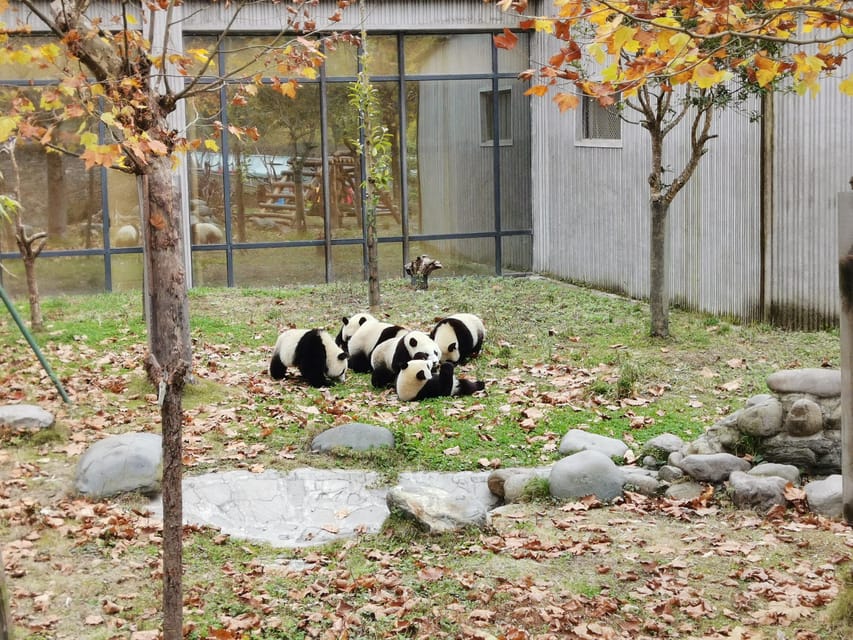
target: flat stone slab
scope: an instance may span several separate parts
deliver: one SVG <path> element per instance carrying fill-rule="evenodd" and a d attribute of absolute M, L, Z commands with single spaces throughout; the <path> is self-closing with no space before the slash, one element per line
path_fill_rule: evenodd
<path fill-rule="evenodd" d="M 816 368 L 806 368 L 802 369 L 791 369 L 777 371 L 767 377 L 766 382 L 769 388 L 778 394 L 801 393 L 807 393 L 819 397 L 830 397 L 839 396 L 841 392 L 841 371 L 836 369 Z"/>
<path fill-rule="evenodd" d="M 347 448 L 359 451 L 364 451 L 376 448 L 393 448 L 395 443 L 393 434 L 388 428 L 360 423 L 350 423 L 331 428 L 317 435 L 312 441 L 311 450 L 315 452 L 325 452 L 340 448 Z"/>
<path fill-rule="evenodd" d="M 279 548 L 305 547 L 324 544 L 334 540 L 352 537 L 360 533 L 378 533 L 390 513 L 386 502 L 389 486 L 379 486 L 380 475 L 369 471 L 302 468 L 285 474 L 270 470 L 260 473 L 238 470 L 183 478 L 183 511 L 185 524 L 212 526 L 236 538 L 266 543 Z M 499 499 L 489 491 L 487 484 L 488 472 L 413 472 L 400 474 L 398 481 L 401 486 L 433 487 L 455 496 L 465 495 L 470 502 L 480 504 L 485 511 L 496 505 Z M 148 505 L 155 517 L 162 518 L 162 502 L 160 496 Z"/>

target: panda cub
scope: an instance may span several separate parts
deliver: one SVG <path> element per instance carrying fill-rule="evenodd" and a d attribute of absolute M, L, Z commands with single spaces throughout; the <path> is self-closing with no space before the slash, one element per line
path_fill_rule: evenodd
<path fill-rule="evenodd" d="M 470 395 L 485 388 L 484 382 L 454 377 L 454 365 L 450 362 L 445 362 L 440 365 L 438 373 L 434 375 L 426 360 L 412 360 L 403 364 L 397 376 L 396 383 L 396 390 L 399 398 L 403 401 L 411 401 L 443 396 L 459 396 Z"/>
<path fill-rule="evenodd" d="M 431 370 L 438 365 L 441 353 L 436 343 L 426 334 L 420 331 L 410 331 L 395 339 L 386 341 L 378 345 L 371 356 L 372 375 L 371 379 L 373 386 L 379 388 L 392 384 L 403 364 L 411 360 L 422 360 L 426 362 Z"/>
<path fill-rule="evenodd" d="M 403 327 L 374 319 L 365 322 L 353 333 L 348 343 L 349 366 L 354 372 L 367 373 L 371 371 L 371 357 L 377 346 L 398 337 L 408 331 Z"/>
<path fill-rule="evenodd" d="M 478 355 L 482 347 L 486 332 L 483 322 L 478 316 L 468 313 L 457 313 L 439 320 L 429 335 L 440 347 L 442 353 L 441 362 L 449 361 L 456 363 L 465 362 L 468 358 Z"/>
<path fill-rule="evenodd" d="M 280 334 L 276 342 L 269 367 L 269 373 L 274 380 L 284 379 L 288 367 L 295 367 L 309 384 L 315 387 L 329 386 L 332 382 L 344 379 L 347 369 L 347 353 L 337 345 L 329 333 L 320 329 L 289 329 Z"/>
<path fill-rule="evenodd" d="M 342 325 L 335 339 L 336 344 L 347 351 L 349 341 L 356 332 L 367 322 L 376 322 L 377 320 L 374 316 L 369 313 L 357 313 L 348 318 L 343 316 L 342 321 Z"/>

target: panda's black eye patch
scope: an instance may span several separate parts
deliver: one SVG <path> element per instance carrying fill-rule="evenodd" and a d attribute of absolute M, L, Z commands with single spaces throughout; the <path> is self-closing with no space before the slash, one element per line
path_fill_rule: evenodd
<path fill-rule="evenodd" d="M 417 340 L 414 338 L 410 338 L 410 339 L 409 343 L 411 347 L 416 347 L 417 345 Z"/>
<path fill-rule="evenodd" d="M 424 371 L 422 370 L 417 373 L 417 378 L 420 380 L 424 380 L 426 379 L 426 375 Z"/>
<path fill-rule="evenodd" d="M 347 354 L 344 352 L 342 352 L 338 355 L 337 359 L 340 360 L 344 360 L 347 358 Z"/>
<path fill-rule="evenodd" d="M 363 325 L 367 320 L 367 318 L 364 318 L 364 317 L 360 319 L 359 324 L 359 325 Z"/>

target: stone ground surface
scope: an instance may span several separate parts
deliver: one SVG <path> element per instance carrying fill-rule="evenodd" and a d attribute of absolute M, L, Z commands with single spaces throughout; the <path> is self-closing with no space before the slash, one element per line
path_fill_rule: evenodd
<path fill-rule="evenodd" d="M 300 547 L 321 544 L 360 533 L 377 533 L 390 513 L 385 498 L 390 487 L 382 486 L 379 474 L 367 471 L 338 470 L 303 468 L 286 474 L 270 471 L 255 473 L 244 471 L 230 471 L 185 478 L 183 484 L 183 510 L 185 523 L 212 526 L 236 538 L 267 543 L 277 547 Z M 490 509 L 498 503 L 487 487 L 488 472 L 441 473 L 437 472 L 402 473 L 398 479 L 399 486 L 433 486 L 453 494 L 460 493 L 483 503 L 485 509 Z M 162 504 L 159 496 L 148 505 L 156 517 L 162 517 Z"/>

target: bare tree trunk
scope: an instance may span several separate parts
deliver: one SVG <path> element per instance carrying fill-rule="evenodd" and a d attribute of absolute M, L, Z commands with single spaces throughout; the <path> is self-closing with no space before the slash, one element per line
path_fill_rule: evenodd
<path fill-rule="evenodd" d="M 182 639 L 182 442 L 182 397 L 185 381 L 191 370 L 187 284 L 182 255 L 179 195 L 174 187 L 168 158 L 152 158 L 152 172 L 141 177 L 142 184 L 148 304 L 150 310 L 149 327 L 150 352 L 146 365 L 148 377 L 157 390 L 161 409 L 163 460 L 162 487 L 163 515 L 163 640 L 178 640 Z"/>
<path fill-rule="evenodd" d="M 9 604 L 10 600 L 6 581 L 2 553 L 0 553 L 0 640 L 12 640 L 13 636 L 13 624 Z"/>
<path fill-rule="evenodd" d="M 367 251 L 368 273 L 368 300 L 370 309 L 375 312 L 380 308 L 381 302 L 379 281 L 378 254 L 378 247 L 376 227 L 376 198 L 372 194 L 368 194 L 367 211 Z"/>
<path fill-rule="evenodd" d="M 842 433 L 841 448 L 842 496 L 842 513 L 847 522 L 853 524 L 853 193 L 838 193 L 838 237 L 839 259 L 839 283 L 841 303 L 840 328 L 841 352 L 841 396 L 842 406 L 841 423 Z"/>
<path fill-rule="evenodd" d="M 668 261 L 666 254 L 666 231 L 669 205 L 664 201 L 653 201 L 650 206 L 651 219 L 650 252 L 649 258 L 650 266 L 650 284 L 649 294 L 650 316 L 650 332 L 653 337 L 669 337 L 669 308 L 666 273 Z"/>
<path fill-rule="evenodd" d="M 48 235 L 54 238 L 61 238 L 67 229 L 68 200 L 65 195 L 65 179 L 63 165 L 63 157 L 60 153 L 48 152 L 46 155 L 47 179 Z"/>

